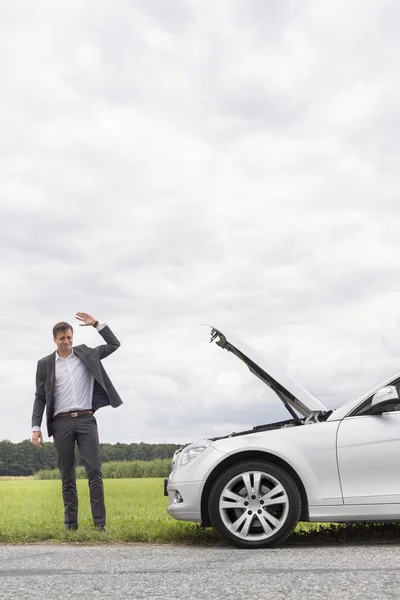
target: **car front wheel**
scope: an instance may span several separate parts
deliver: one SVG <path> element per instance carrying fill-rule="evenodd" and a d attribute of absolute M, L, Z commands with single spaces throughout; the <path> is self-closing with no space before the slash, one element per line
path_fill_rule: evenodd
<path fill-rule="evenodd" d="M 212 525 L 225 540 L 241 548 L 261 548 L 277 546 L 283 542 L 293 531 L 299 520 L 301 508 L 301 499 L 299 491 L 294 481 L 284 470 L 270 463 L 259 461 L 249 461 L 236 464 L 225 471 L 215 482 L 209 497 L 209 513 Z"/>

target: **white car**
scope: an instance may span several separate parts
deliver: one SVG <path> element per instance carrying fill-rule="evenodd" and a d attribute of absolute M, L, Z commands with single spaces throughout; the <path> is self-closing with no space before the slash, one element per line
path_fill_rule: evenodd
<path fill-rule="evenodd" d="M 169 495 L 168 513 L 177 520 L 197 522 L 214 527 L 225 540 L 239 548 L 260 548 L 277 546 L 291 534 L 299 521 L 315 522 L 400 521 L 400 403 L 396 386 L 400 383 L 400 372 L 337 409 L 329 410 L 316 398 L 274 365 L 255 362 L 253 353 L 246 350 L 246 354 L 220 331 L 212 327 L 211 339 L 243 361 L 249 369 L 276 393 L 291 415 L 291 420 L 258 426 L 250 430 L 232 433 L 223 437 L 205 439 L 182 448 L 175 453 L 170 476 L 165 482 L 165 495 Z"/>

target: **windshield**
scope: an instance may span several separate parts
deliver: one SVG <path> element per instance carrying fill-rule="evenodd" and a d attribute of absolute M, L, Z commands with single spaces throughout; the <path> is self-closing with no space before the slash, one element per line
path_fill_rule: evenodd
<path fill-rule="evenodd" d="M 373 395 L 375 391 L 381 388 L 394 382 L 400 378 L 400 371 L 390 377 L 384 380 L 378 384 L 365 391 L 362 393 L 355 396 L 350 400 L 344 404 L 340 406 L 341 409 L 346 407 L 346 406 L 356 402 L 357 398 L 358 399 L 362 400 L 362 397 L 366 399 Z"/>

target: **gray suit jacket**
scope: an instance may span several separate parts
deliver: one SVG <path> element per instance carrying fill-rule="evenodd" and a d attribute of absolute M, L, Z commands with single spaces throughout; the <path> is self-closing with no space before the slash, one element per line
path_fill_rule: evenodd
<path fill-rule="evenodd" d="M 94 412 L 104 406 L 110 405 L 115 408 L 121 405 L 122 401 L 114 387 L 103 366 L 101 360 L 118 349 L 120 343 L 109 327 L 105 326 L 99 333 L 107 343 L 91 349 L 85 345 L 80 345 L 73 348 L 74 353 L 79 357 L 94 377 L 94 386 L 92 402 L 92 408 Z M 32 426 L 41 426 L 44 409 L 46 409 L 48 436 L 52 437 L 52 422 L 54 418 L 55 351 L 49 355 L 39 360 L 37 365 L 36 380 L 36 389 L 32 417 Z"/>

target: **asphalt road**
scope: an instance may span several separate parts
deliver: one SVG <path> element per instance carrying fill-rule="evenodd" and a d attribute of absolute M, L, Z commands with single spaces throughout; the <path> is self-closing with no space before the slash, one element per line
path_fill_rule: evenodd
<path fill-rule="evenodd" d="M 190 600 L 255 599 L 301 599 L 382 600 L 400 597 L 400 545 L 327 546 L 297 547 L 252 551 L 221 547 L 128 545 L 120 546 L 80 546 L 47 544 L 43 545 L 0 546 L 0 598 L 9 600 L 26 598 L 45 599 L 78 598 L 82 600 L 98 598 L 105 599 Z"/>

